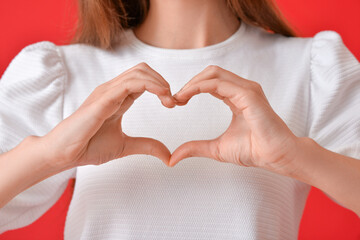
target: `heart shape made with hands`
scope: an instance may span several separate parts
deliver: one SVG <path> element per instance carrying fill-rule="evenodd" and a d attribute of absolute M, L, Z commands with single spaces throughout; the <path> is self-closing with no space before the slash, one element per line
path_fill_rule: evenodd
<path fill-rule="evenodd" d="M 265 166 L 271 168 L 275 166 L 283 164 L 283 159 L 292 159 L 297 143 L 297 138 L 277 114 L 273 110 L 266 97 L 259 83 L 245 79 L 229 71 L 217 66 L 209 66 L 190 80 L 176 94 L 172 96 L 176 101 L 176 105 L 181 106 L 186 105 L 193 96 L 202 93 L 210 94 L 214 97 L 219 99 L 231 109 L 232 115 L 231 121 L 227 129 L 219 136 L 215 138 L 206 140 L 198 140 L 186 142 L 177 147 L 170 157 L 169 161 L 163 160 L 167 166 L 173 166 L 183 159 L 190 157 L 204 157 L 213 159 L 222 162 L 226 162 L 248 167 L 261 167 Z M 165 146 L 161 143 L 157 143 L 164 148 Z"/>
<path fill-rule="evenodd" d="M 171 154 L 168 148 L 160 141 L 156 139 L 142 138 L 137 138 L 138 142 L 133 141 L 127 145 L 131 147 L 131 154 L 143 154 L 152 155 L 162 160 L 168 166 L 173 166 L 183 159 L 190 157 L 204 157 L 214 159 L 223 162 L 232 162 L 236 163 L 236 159 L 239 159 L 239 149 L 250 149 L 243 143 L 239 144 L 239 140 L 243 140 L 243 138 L 236 139 L 236 133 L 240 136 L 247 135 L 245 132 L 249 132 L 247 126 L 238 126 L 244 123 L 244 119 L 240 116 L 234 118 L 234 113 L 239 113 L 239 109 L 232 102 L 240 91 L 237 88 L 240 77 L 229 71 L 211 64 L 185 84 L 176 94 L 172 96 L 164 92 L 148 90 L 159 97 L 162 103 L 166 107 L 175 107 L 171 102 L 170 98 L 174 98 L 176 103 L 175 105 L 182 106 L 186 105 L 195 95 L 202 93 L 209 93 L 208 97 L 219 104 L 226 104 L 233 111 L 233 117 L 230 124 L 222 124 L 223 128 L 227 125 L 227 129 L 223 129 L 223 133 L 214 138 L 203 140 L 194 140 L 183 143 Z M 138 124 L 138 126 L 133 125 L 130 129 L 142 128 L 145 124 Z M 130 119 L 139 119 L 139 114 L 134 114 Z M 166 80 L 162 78 L 162 85 L 166 85 Z M 148 111 L 148 109 L 140 109 L 138 112 Z M 219 124 L 213 123 L 211 125 L 217 128 Z M 143 132 L 149 132 L 148 128 L 143 128 Z M 180 116 L 174 123 L 180 119 L 184 119 L 184 116 Z M 243 79 L 248 85 L 251 81 Z M 193 129 L 195 133 L 199 133 L 197 129 Z M 199 139 L 199 134 L 193 137 Z M 207 139 L 201 135 L 200 139 Z M 199 116 L 193 120 L 198 121 Z M 218 109 L 212 109 L 216 113 Z M 153 74 L 158 75 L 154 70 Z M 158 134 L 157 131 L 152 133 Z M 216 114 L 221 116 L 221 113 Z M 146 118 L 145 122 L 149 121 Z M 168 136 L 168 131 L 165 135 Z M 224 102 L 218 101 L 219 99 Z M 131 107 L 128 112 L 131 111 Z M 130 120 L 129 122 L 135 122 Z"/>
<path fill-rule="evenodd" d="M 294 159 L 301 142 L 274 111 L 268 101 L 259 83 L 245 79 L 229 71 L 217 66 L 209 66 L 189 80 L 175 95 L 171 94 L 169 83 L 156 72 L 143 64 L 129 69 L 113 79 L 101 85 L 94 90 L 74 114 L 64 120 L 46 135 L 43 146 L 48 142 L 54 142 L 60 134 L 64 136 L 53 148 L 67 166 L 94 164 L 98 165 L 113 159 L 135 154 L 143 154 L 155 156 L 160 159 L 168 166 L 173 166 L 183 159 L 190 157 L 203 157 L 242 166 L 261 167 L 272 169 L 288 165 L 288 161 Z M 156 95 L 165 107 L 185 106 L 196 95 L 202 93 L 223 106 L 227 105 L 232 112 L 230 124 L 226 126 L 228 121 L 224 124 L 212 123 L 213 128 L 228 127 L 217 137 L 208 140 L 206 135 L 200 135 L 191 122 L 187 125 L 193 128 L 194 138 L 206 139 L 186 142 L 177 147 L 172 154 L 162 142 L 150 137 L 136 137 L 128 136 L 123 130 L 123 117 L 125 112 L 130 113 L 135 100 L 146 91 Z M 135 113 L 127 122 L 133 124 L 130 129 L 146 126 L 147 119 L 140 119 L 143 115 Z M 185 118 L 182 114 L 178 119 L 171 120 L 175 124 Z M 162 134 L 169 139 L 170 133 L 161 129 Z M 223 116 L 216 108 L 212 111 L 219 116 Z M 213 107 L 213 103 L 209 102 L 204 108 Z M 146 105 L 151 106 L 149 110 L 153 116 L 155 114 L 151 105 Z M 203 116 L 195 116 L 194 123 Z M 137 113 L 143 113 L 142 109 L 138 109 Z M 171 133 L 173 126 L 168 126 Z M 70 133 L 64 135 L 63 131 Z M 199 106 L 196 110 L 202 110 Z M 155 128 L 160 125 L 156 123 Z"/>
<path fill-rule="evenodd" d="M 124 116 L 123 121 L 123 131 L 131 136 L 139 136 L 152 138 L 157 140 L 164 144 L 170 152 L 175 150 L 184 143 L 194 140 L 201 140 L 214 139 L 223 133 L 228 127 L 231 120 L 232 113 L 226 104 L 208 94 L 202 94 L 195 96 L 185 104 L 181 104 L 173 108 L 169 108 L 162 106 L 158 106 L 156 96 L 146 91 L 139 99 L 135 101 L 133 105 Z M 170 156 L 164 157 L 160 159 L 169 167 Z M 163 146 L 159 146 L 163 152 L 165 156 L 165 150 Z"/>

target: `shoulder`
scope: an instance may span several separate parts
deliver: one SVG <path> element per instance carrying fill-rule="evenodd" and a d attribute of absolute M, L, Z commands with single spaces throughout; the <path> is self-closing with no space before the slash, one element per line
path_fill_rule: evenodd
<path fill-rule="evenodd" d="M 327 85 L 331 84 L 335 86 L 342 84 L 353 82 L 357 82 L 359 85 L 360 77 L 360 63 L 349 49 L 345 45 L 340 34 L 334 31 L 323 31 L 318 33 L 312 38 L 311 59 L 311 76 L 312 81 L 316 81 Z"/>
<path fill-rule="evenodd" d="M 33 43 L 23 47 L 11 62 L 10 64 L 12 64 L 15 62 L 28 60 L 29 61 L 36 59 L 51 59 L 58 60 L 58 62 L 61 58 L 61 55 L 59 51 L 59 46 L 54 43 L 50 41 L 41 41 L 39 42 Z M 49 62 L 44 62 L 45 64 Z"/>
<path fill-rule="evenodd" d="M 327 53 L 331 52 L 337 48 L 344 48 L 345 46 L 341 37 L 340 34 L 335 31 L 334 31 L 326 30 L 328 31 L 324 31 L 318 32 L 314 37 L 310 38 L 312 39 L 312 56 L 315 57 L 320 53 Z"/>
<path fill-rule="evenodd" d="M 247 25 L 247 30 L 254 41 L 254 44 L 260 44 L 265 47 L 276 47 L 277 45 L 282 46 L 288 47 L 292 46 L 292 49 L 284 49 L 289 51 L 300 49 L 304 50 L 305 47 L 310 47 L 309 50 L 314 53 L 318 52 L 329 46 L 334 47 L 344 45 L 342 38 L 339 33 L 335 31 L 327 30 L 318 32 L 312 37 L 302 37 L 298 36 L 294 37 L 287 37 L 280 34 L 274 34 L 266 31 L 259 27 Z"/>
<path fill-rule="evenodd" d="M 334 31 L 321 31 L 317 33 L 312 37 L 287 37 L 280 34 L 273 34 L 265 31 L 258 27 L 249 26 L 248 31 L 251 38 L 250 44 L 253 51 L 258 53 L 263 57 L 268 57 L 269 62 L 279 62 L 282 64 L 297 66 L 308 66 L 309 71 L 316 72 L 333 67 L 340 68 L 344 68 L 351 65 L 355 66 L 359 64 L 358 60 L 354 56 L 344 43 L 340 34 Z"/>
<path fill-rule="evenodd" d="M 251 40 L 250 42 L 255 46 L 257 46 L 265 50 L 274 50 L 280 52 L 278 53 L 284 52 L 288 52 L 288 54 L 298 51 L 310 50 L 312 42 L 312 37 L 288 37 L 281 34 L 275 33 L 271 33 L 259 27 L 252 26 L 247 24 L 246 28 L 249 36 Z"/>
<path fill-rule="evenodd" d="M 359 66 L 359 62 L 351 52 L 346 46 L 343 41 L 341 35 L 334 31 L 321 31 L 312 38 L 311 59 L 313 70 L 326 70 L 326 68 L 335 67 L 339 69 L 344 68 L 351 66 Z"/>
<path fill-rule="evenodd" d="M 304 70 L 309 70 L 309 65 L 311 57 L 311 50 L 313 38 L 307 37 L 289 37 L 279 34 L 270 33 L 259 27 L 247 25 L 246 31 L 248 41 L 246 41 L 247 48 L 247 52 L 268 65 L 273 69 L 279 71 L 283 70 L 285 66 L 288 68 L 296 68 L 300 66 Z"/>
<path fill-rule="evenodd" d="M 46 75 L 50 74 L 54 76 L 59 76 L 64 74 L 65 70 L 63 65 L 62 58 L 59 48 L 55 43 L 48 41 L 40 41 L 23 47 L 11 61 L 1 77 L 1 85 L 14 83 L 19 81 L 23 81 L 26 79 L 33 80 L 42 78 Z"/>

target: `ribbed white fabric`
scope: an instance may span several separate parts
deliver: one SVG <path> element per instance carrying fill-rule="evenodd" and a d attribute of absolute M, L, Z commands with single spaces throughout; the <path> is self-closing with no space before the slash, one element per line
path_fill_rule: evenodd
<path fill-rule="evenodd" d="M 25 47 L 12 61 L 0 81 L 0 151 L 7 151 L 16 146 L 26 135 L 44 135 L 63 119 L 71 115 L 97 86 L 111 79 L 140 62 L 145 61 L 169 82 L 173 93 L 177 92 L 186 82 L 210 64 L 218 65 L 248 79 L 259 82 L 273 108 L 297 136 L 309 136 L 328 149 L 354 157 L 360 157 L 360 64 L 344 45 L 339 35 L 331 31 L 320 32 L 313 38 L 289 38 L 268 33 L 260 29 L 243 23 L 231 37 L 220 43 L 197 49 L 163 49 L 148 45 L 138 40 L 131 30 L 126 31 L 121 41 L 114 50 L 108 51 L 81 44 L 59 46 L 47 41 L 36 43 Z M 0 210 L 0 232 L 21 227 L 33 222 L 52 206 L 64 191 L 68 179 L 76 175 L 75 189 L 66 220 L 65 239 L 277 239 L 297 239 L 299 224 L 310 186 L 299 181 L 257 168 L 247 168 L 203 158 L 191 158 L 183 160 L 173 168 L 166 167 L 158 158 L 144 155 L 133 155 L 98 166 L 83 166 L 56 175 L 30 188 L 16 197 Z M 231 119 L 231 111 L 224 103 L 208 94 L 197 95 L 185 106 L 167 110 L 156 97 L 146 91 L 124 115 L 123 124 L 124 130 L 128 135 L 152 137 L 161 141 L 172 151 L 182 143 L 189 140 L 215 138 L 226 129 Z"/>

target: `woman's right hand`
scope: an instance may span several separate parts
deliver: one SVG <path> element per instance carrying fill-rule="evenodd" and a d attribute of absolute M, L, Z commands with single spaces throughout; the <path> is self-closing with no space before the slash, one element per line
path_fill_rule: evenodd
<path fill-rule="evenodd" d="M 95 89 L 75 112 L 61 122 L 47 134 L 40 138 L 45 151 L 51 160 L 51 163 L 61 168 L 68 168 L 85 165 L 99 165 L 111 160 L 134 154 L 145 154 L 152 155 L 160 159 L 167 165 L 169 161 L 171 154 L 167 147 L 159 141 L 151 138 L 135 137 L 127 136 L 122 130 L 121 122 L 123 115 L 140 95 L 146 90 L 158 96 L 164 106 L 170 108 L 175 107 L 175 101 L 171 93 L 169 84 L 164 78 L 145 63 L 141 63 L 122 73 L 113 79 L 98 86 Z"/>

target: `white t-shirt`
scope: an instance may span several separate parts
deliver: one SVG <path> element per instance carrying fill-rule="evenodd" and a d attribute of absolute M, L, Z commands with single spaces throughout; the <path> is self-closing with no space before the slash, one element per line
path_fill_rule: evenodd
<path fill-rule="evenodd" d="M 231 71 L 240 76 L 260 83 L 272 107 L 297 136 L 309 136 L 328 149 L 360 159 L 360 64 L 344 45 L 340 36 L 332 31 L 319 32 L 314 38 L 291 38 L 269 33 L 259 28 L 242 23 L 239 29 L 225 41 L 206 47 L 194 49 L 164 49 L 148 45 L 138 39 L 131 30 L 126 30 L 122 40 L 112 52 L 81 44 L 58 46 L 46 40 L 27 46 L 13 59 L 0 81 L 0 152 L 8 151 L 29 135 L 44 135 L 65 118 L 71 115 L 98 85 L 110 80 L 129 68 L 141 62 L 146 62 L 170 83 L 172 93 L 176 93 L 183 85 L 208 65 L 213 64 Z M 68 170 L 42 181 L 17 196 L 0 210 L 0 232 L 25 226 L 33 222 L 49 209 L 63 193 L 69 178 L 76 177 L 76 183 L 65 226 L 65 239 L 101 240 L 106 239 L 279 239 L 297 239 L 299 224 L 310 187 L 305 183 L 258 168 L 247 168 L 206 158 L 188 158 L 180 162 L 173 168 L 166 167 L 158 158 L 146 155 L 131 155 L 99 166 L 89 165 Z M 152 137 L 161 141 L 172 151 L 184 141 L 215 138 L 225 130 L 230 122 L 232 114 L 228 106 L 209 94 L 201 94 L 192 98 L 186 106 L 169 109 L 164 107 L 155 95 L 145 92 L 124 115 L 123 122 L 124 132 L 132 136 Z"/>

